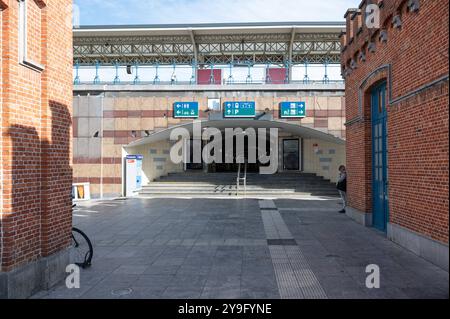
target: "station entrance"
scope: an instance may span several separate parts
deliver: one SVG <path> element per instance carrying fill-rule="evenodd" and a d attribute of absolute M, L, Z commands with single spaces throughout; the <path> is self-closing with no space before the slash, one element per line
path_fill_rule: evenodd
<path fill-rule="evenodd" d="M 235 196 L 244 192 L 248 196 L 267 196 L 282 197 L 312 195 L 336 196 L 335 176 L 339 166 L 345 161 L 345 141 L 328 134 L 305 126 L 274 120 L 252 120 L 214 121 L 201 121 L 200 129 L 192 123 L 187 123 L 164 130 L 132 143 L 123 149 L 128 155 L 143 154 L 142 179 L 143 190 L 139 192 L 139 196 Z M 257 134 L 266 134 L 265 138 Z M 245 179 L 239 184 L 239 179 Z"/>
<path fill-rule="evenodd" d="M 273 157 L 279 159 L 279 148 L 271 149 L 270 134 L 266 132 L 266 137 L 263 145 L 259 138 L 259 132 L 255 131 L 256 135 L 252 138 L 247 131 L 243 131 L 243 136 L 234 136 L 231 144 L 227 145 L 226 139 L 222 139 L 222 147 L 219 149 L 212 149 L 209 155 L 219 160 L 212 163 L 206 163 L 204 156 L 197 154 L 200 150 L 204 150 L 208 143 L 214 142 L 214 138 L 207 140 L 199 140 L 191 139 L 188 141 L 189 153 L 189 157 L 188 161 L 185 165 L 185 171 L 201 171 L 209 173 L 236 173 L 239 169 L 239 165 L 245 168 L 248 173 L 256 173 L 260 172 L 261 167 L 266 167 L 270 165 L 267 160 L 263 163 L 260 158 L 261 154 L 267 158 Z M 297 167 L 293 170 L 299 170 L 300 166 L 298 162 L 296 166 L 291 164 L 291 167 Z M 243 150 L 239 149 L 243 141 Z M 297 149 L 297 161 L 299 161 L 299 155 Z M 224 130 L 221 136 L 225 136 Z M 298 139 L 296 144 L 299 145 Z M 230 149 L 230 145 L 232 145 L 232 149 Z M 274 152 L 273 156 L 270 152 Z M 201 158 L 201 162 L 197 161 Z M 290 156 L 290 161 L 293 161 Z"/>

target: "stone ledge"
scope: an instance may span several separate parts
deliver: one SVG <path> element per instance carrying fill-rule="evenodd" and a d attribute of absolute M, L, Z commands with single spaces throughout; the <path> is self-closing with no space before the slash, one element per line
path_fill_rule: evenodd
<path fill-rule="evenodd" d="M 373 217 L 372 213 L 365 213 L 350 207 L 346 207 L 346 215 L 357 222 L 358 223 L 366 227 L 372 227 L 373 223 Z"/>
<path fill-rule="evenodd" d="M 448 272 L 449 270 L 449 246 L 443 243 L 434 240 L 408 229 L 398 225 L 389 223 L 388 226 L 388 238 L 392 241 L 398 244 L 414 253 Z"/>
<path fill-rule="evenodd" d="M 0 299 L 25 299 L 42 290 L 48 290 L 60 282 L 65 278 L 67 265 L 69 265 L 69 249 L 67 249 L 48 257 L 43 258 L 29 264 L 7 273 L 0 273 Z"/>

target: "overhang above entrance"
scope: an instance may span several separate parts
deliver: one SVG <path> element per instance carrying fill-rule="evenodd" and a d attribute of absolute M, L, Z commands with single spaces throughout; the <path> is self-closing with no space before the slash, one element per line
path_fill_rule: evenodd
<path fill-rule="evenodd" d="M 328 142 L 343 145 L 345 144 L 345 140 L 338 138 L 334 136 L 315 129 L 299 125 L 281 121 L 257 120 L 246 120 L 240 119 L 238 120 L 227 120 L 213 121 L 209 120 L 199 121 L 203 128 L 209 127 L 221 130 L 228 128 L 240 128 L 244 129 L 251 128 L 257 129 L 262 128 L 277 128 L 285 132 L 291 133 L 291 134 L 307 138 L 319 139 Z M 183 128 L 192 133 L 193 129 L 193 122 L 175 126 L 168 129 L 154 133 L 149 136 L 134 142 L 126 146 L 126 148 L 130 148 L 154 143 L 162 141 L 169 140 L 172 131 L 178 128 Z"/>

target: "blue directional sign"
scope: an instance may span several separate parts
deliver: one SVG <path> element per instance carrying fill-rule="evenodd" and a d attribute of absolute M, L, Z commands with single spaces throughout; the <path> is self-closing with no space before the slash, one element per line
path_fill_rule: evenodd
<path fill-rule="evenodd" d="M 256 103 L 254 102 L 225 102 L 224 105 L 224 117 L 227 118 L 254 118 L 256 115 Z"/>
<path fill-rule="evenodd" d="M 301 118 L 306 117 L 306 103 L 304 102 L 282 102 L 280 105 L 280 117 L 283 118 Z"/>
<path fill-rule="evenodd" d="M 199 116 L 199 103 L 197 102 L 177 102 L 175 103 L 174 104 L 174 118 L 198 118 Z"/>

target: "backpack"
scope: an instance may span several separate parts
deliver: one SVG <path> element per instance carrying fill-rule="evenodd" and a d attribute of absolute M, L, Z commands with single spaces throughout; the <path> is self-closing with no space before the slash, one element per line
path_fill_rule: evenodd
<path fill-rule="evenodd" d="M 343 181 L 338 183 L 337 185 L 337 189 L 344 192 L 347 192 L 347 179 L 346 177 Z"/>

